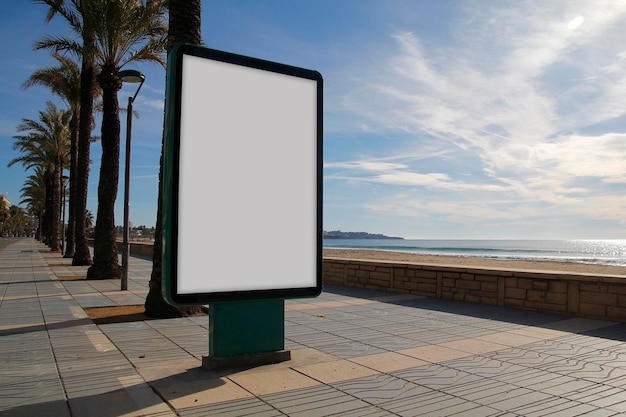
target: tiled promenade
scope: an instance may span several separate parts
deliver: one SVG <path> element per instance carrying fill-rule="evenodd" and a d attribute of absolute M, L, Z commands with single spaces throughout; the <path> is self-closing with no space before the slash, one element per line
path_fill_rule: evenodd
<path fill-rule="evenodd" d="M 292 351 L 292 361 L 253 369 L 210 372 L 200 368 L 201 357 L 208 354 L 208 317 L 201 317 L 96 325 L 84 314 L 83 307 L 143 304 L 151 268 L 150 261 L 131 257 L 129 291 L 119 291 L 119 281 L 60 281 L 57 277 L 84 276 L 86 267 L 70 267 L 70 261 L 46 252 L 45 247 L 30 239 L 21 239 L 0 252 L 0 416 L 178 416 L 454 416 L 626 416 L 626 325 L 526 312 L 486 306 L 334 287 L 326 289 L 319 298 L 286 301 L 286 348 Z"/>

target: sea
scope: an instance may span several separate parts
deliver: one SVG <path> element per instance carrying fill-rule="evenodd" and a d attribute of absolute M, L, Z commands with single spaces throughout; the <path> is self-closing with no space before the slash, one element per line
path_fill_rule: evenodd
<path fill-rule="evenodd" d="M 568 262 L 620 266 L 626 266 L 626 240 L 460 240 L 396 239 L 324 239 L 323 248 L 360 249 L 379 250 L 434 255 L 515 260 L 535 260 Z"/>

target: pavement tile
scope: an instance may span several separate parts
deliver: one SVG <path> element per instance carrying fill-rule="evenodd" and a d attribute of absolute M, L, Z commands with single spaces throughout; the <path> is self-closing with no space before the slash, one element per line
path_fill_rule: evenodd
<path fill-rule="evenodd" d="M 76 417 L 76 415 L 72 416 L 65 398 L 56 399 L 50 399 L 45 402 L 29 402 L 22 404 L 15 404 L 6 402 L 0 397 L 2 405 L 0 405 L 0 414 L 4 417 L 39 417 L 43 416 L 66 417 Z"/>
<path fill-rule="evenodd" d="M 596 350 L 592 352 L 584 355 L 575 356 L 576 359 L 580 359 L 588 363 L 593 363 L 598 365 L 616 368 L 626 369 L 626 353 L 613 351 L 609 350 Z"/>
<path fill-rule="evenodd" d="M 479 379 L 477 376 L 460 370 L 437 364 L 432 364 L 391 373 L 395 377 L 413 382 L 420 385 L 429 387 L 431 389 L 444 391 L 445 387 L 450 387 L 462 385 L 466 383 L 471 383 Z"/>
<path fill-rule="evenodd" d="M 374 304 L 378 302 L 372 300 L 359 298 L 355 298 L 353 299 L 349 299 L 342 301 L 346 304 L 351 305 L 361 305 Z"/>
<path fill-rule="evenodd" d="M 567 417 L 585 415 L 592 411 L 597 410 L 597 408 L 591 405 L 572 402 L 566 399 L 557 397 L 554 397 L 528 404 L 523 408 L 515 411 L 527 417 L 541 417 L 545 416 L 556 417 Z"/>
<path fill-rule="evenodd" d="M 521 346 L 529 344 L 536 342 L 540 339 L 511 332 L 501 332 L 482 336 L 478 336 L 477 339 L 506 346 L 513 347 Z"/>
<path fill-rule="evenodd" d="M 432 390 L 424 386 L 413 383 L 409 381 L 397 378 L 387 374 L 378 374 L 370 376 L 332 384 L 336 388 L 371 404 L 379 405 L 383 403 L 391 402 L 410 397 L 418 396 L 424 393 L 432 392 Z"/>
<path fill-rule="evenodd" d="M 531 350 L 544 353 L 549 355 L 569 358 L 582 357 L 586 355 L 594 355 L 596 350 L 593 347 L 577 345 L 569 343 L 565 343 L 558 339 L 553 340 L 546 340 L 527 345 L 525 348 Z"/>
<path fill-rule="evenodd" d="M 485 354 L 483 355 L 493 359 L 530 367 L 541 364 L 547 364 L 560 361 L 562 358 L 533 350 L 529 350 L 525 345 L 524 347 L 514 348 L 507 349 Z"/>
<path fill-rule="evenodd" d="M 626 376 L 619 376 L 621 377 L 614 378 L 605 382 L 603 383 L 609 386 L 616 387 L 626 390 Z"/>
<path fill-rule="evenodd" d="M 312 348 L 305 348 L 301 349 L 297 349 L 291 350 L 291 360 L 282 363 L 271 365 L 277 367 L 289 366 L 290 367 L 304 366 L 309 365 L 335 361 L 338 359 L 337 357 Z M 263 370 L 260 366 L 259 370 Z"/>
<path fill-rule="evenodd" d="M 569 392 L 563 393 L 563 397 L 572 400 L 594 405 L 599 408 L 610 405 L 617 404 L 626 400 L 624 396 L 624 390 L 619 388 L 604 385 L 594 384 L 592 385 L 588 385 Z"/>
<path fill-rule="evenodd" d="M 73 416 L 105 417 L 118 416 L 130 416 L 172 417 L 177 415 L 166 405 L 162 403 L 159 397 L 153 394 L 151 398 L 147 397 L 147 392 L 140 394 L 135 390 L 130 390 L 121 389 L 93 396 L 86 396 L 74 398 L 70 398 L 68 401 Z"/>
<path fill-rule="evenodd" d="M 159 395 L 167 401 L 176 409 L 180 409 L 199 406 L 244 398 L 253 397 L 251 393 L 234 382 L 225 377 L 218 376 L 201 368 L 199 360 L 189 360 L 183 363 L 175 362 L 165 366 L 157 366 L 145 367 L 138 369 L 139 373 L 150 386 L 157 391 Z"/>
<path fill-rule="evenodd" d="M 443 332 L 449 334 L 457 336 L 464 339 L 472 339 L 497 333 L 495 330 L 478 327 L 476 327 L 473 325 L 469 325 L 465 326 L 458 326 L 450 328 L 443 330 Z"/>
<path fill-rule="evenodd" d="M 552 329 L 572 333 L 581 333 L 600 329 L 612 326 L 616 324 L 615 322 L 585 318 L 573 318 L 559 321 L 545 325 L 545 329 Z"/>
<path fill-rule="evenodd" d="M 356 326 L 357 327 L 351 327 L 337 331 L 342 337 L 348 339 L 356 341 L 365 341 L 371 339 L 375 340 L 383 338 L 390 335 L 390 334 L 377 329 L 369 329 Z M 386 330 L 389 330 L 389 325 L 385 326 Z"/>
<path fill-rule="evenodd" d="M 334 308 L 343 307 L 348 305 L 350 305 L 343 302 L 337 301 L 324 301 L 320 302 L 315 302 L 311 304 L 318 306 L 320 308 Z"/>
<path fill-rule="evenodd" d="M 460 335 L 448 334 L 450 333 L 427 331 L 429 332 L 420 332 L 417 334 L 406 334 L 403 336 L 412 338 L 426 345 L 438 345 L 442 343 L 459 340 L 466 339 Z"/>
<path fill-rule="evenodd" d="M 267 417 L 275 417 L 284 416 L 284 414 L 258 398 L 254 397 L 237 400 L 221 402 L 208 405 L 190 407 L 179 410 L 178 413 L 181 417 L 235 417 L 244 416 Z"/>
<path fill-rule="evenodd" d="M 499 350 L 504 350 L 510 348 L 508 346 L 479 339 L 462 339 L 464 340 L 459 340 L 442 343 L 438 344 L 438 346 L 457 350 L 474 354 L 481 354 L 498 351 Z"/>
<path fill-rule="evenodd" d="M 259 396 L 320 385 L 320 382 L 295 370 L 287 368 L 263 372 L 258 372 L 232 375 L 227 378 L 254 395 Z"/>
<path fill-rule="evenodd" d="M 316 380 L 326 384 L 378 374 L 379 372 L 375 370 L 347 360 L 336 360 L 336 361 L 320 363 L 294 367 L 295 370 Z"/>
<path fill-rule="evenodd" d="M 387 373 L 416 367 L 429 364 L 429 362 L 405 355 L 394 352 L 386 352 L 377 354 L 359 357 L 351 358 L 350 361 L 355 362 L 359 364 L 375 370 L 381 372 Z"/>
<path fill-rule="evenodd" d="M 348 343 L 352 342 L 352 341 L 344 337 L 329 333 L 321 331 L 309 331 L 309 333 L 297 337 L 298 342 L 309 347 L 318 348 L 329 345 Z"/>
<path fill-rule="evenodd" d="M 511 384 L 507 384 L 476 375 L 465 373 L 458 377 L 454 384 L 443 385 L 440 383 L 437 384 L 441 391 L 472 401 L 476 401 L 517 388 Z"/>
<path fill-rule="evenodd" d="M 545 372 L 533 370 L 531 375 L 527 378 L 522 377 L 509 379 L 507 380 L 519 386 L 528 386 L 537 391 L 556 396 L 567 398 L 567 396 L 577 392 L 588 388 L 594 384 L 588 381 L 579 380 L 571 377 Z"/>
<path fill-rule="evenodd" d="M 517 388 L 486 398 L 478 400 L 477 401 L 496 409 L 503 411 L 507 411 L 524 415 L 524 409 L 530 404 L 534 404 L 554 397 L 544 393 L 536 392 L 526 388 Z"/>
<path fill-rule="evenodd" d="M 397 416 L 397 414 L 388 411 L 372 405 L 367 407 L 348 410 L 343 411 L 339 414 L 335 414 L 334 416 L 349 417 L 384 417 Z"/>
<path fill-rule="evenodd" d="M 472 355 L 467 352 L 436 345 L 425 346 L 400 350 L 396 353 L 398 353 L 432 363 L 439 363 Z"/>
<path fill-rule="evenodd" d="M 558 338 L 559 337 L 569 336 L 573 333 L 564 331 L 549 329 L 544 327 L 536 326 L 529 326 L 509 331 L 513 333 L 545 340 L 550 339 Z"/>
<path fill-rule="evenodd" d="M 426 345 L 424 342 L 405 337 L 391 335 L 387 334 L 388 335 L 379 335 L 375 337 L 370 337 L 358 339 L 361 341 L 368 344 L 387 351 L 394 351 L 413 348 L 414 347 L 418 347 Z"/>
<path fill-rule="evenodd" d="M 334 388 L 326 385 L 320 385 L 312 387 L 305 388 L 261 396 L 261 399 L 291 417 L 323 417 L 335 415 L 343 415 L 347 413 L 366 408 L 369 404 L 352 396 Z"/>
<path fill-rule="evenodd" d="M 624 346 L 624 342 L 620 340 L 610 339 L 582 334 L 574 334 L 567 336 L 556 339 L 561 342 L 581 346 L 585 346 L 594 348 L 599 349 L 614 350 Z"/>
<path fill-rule="evenodd" d="M 608 382 L 613 379 L 621 378 L 626 376 L 626 369 L 622 369 L 599 365 L 574 359 L 562 359 L 561 361 L 538 367 L 547 371 L 569 376 L 574 378 L 578 378 L 594 382 L 599 384 Z"/>
<path fill-rule="evenodd" d="M 415 395 L 407 396 L 378 405 L 382 408 L 402 416 L 450 416 L 456 414 L 475 415 L 486 416 L 493 415 L 498 410 L 485 407 L 439 391 L 427 390 L 428 391 Z"/>
<path fill-rule="evenodd" d="M 287 304 L 285 307 L 285 311 L 295 311 L 312 310 L 316 310 L 321 308 L 317 305 L 313 304 Z"/>
<path fill-rule="evenodd" d="M 623 414 L 617 414 L 613 411 L 604 409 L 596 409 L 594 410 L 589 412 L 585 414 L 584 413 L 584 417 L 622 417 L 625 415 Z M 571 417 L 568 415 L 566 415 L 562 417 Z"/>

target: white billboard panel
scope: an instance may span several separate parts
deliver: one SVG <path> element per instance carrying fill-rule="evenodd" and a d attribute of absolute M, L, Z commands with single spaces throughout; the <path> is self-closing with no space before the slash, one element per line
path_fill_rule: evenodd
<path fill-rule="evenodd" d="M 321 291 L 322 229 L 321 221 L 322 79 L 318 72 L 189 45 L 180 45 L 171 53 L 168 65 L 168 85 L 164 174 L 164 293 L 174 304 L 195 304 L 219 301 L 268 298 L 285 298 L 317 295 Z"/>

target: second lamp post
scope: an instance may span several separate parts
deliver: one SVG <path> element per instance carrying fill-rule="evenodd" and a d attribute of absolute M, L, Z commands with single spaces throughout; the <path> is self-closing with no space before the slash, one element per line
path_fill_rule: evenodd
<path fill-rule="evenodd" d="M 128 277 L 129 263 L 130 245 L 129 238 L 130 234 L 129 221 L 129 202 L 130 180 L 130 162 L 132 131 L 132 123 L 133 103 L 145 80 L 145 75 L 137 70 L 124 70 L 119 72 L 119 76 L 122 82 L 131 83 L 140 83 L 134 95 L 128 98 L 127 115 L 126 138 L 125 170 L 124 185 L 124 213 L 122 265 L 121 290 L 127 290 L 128 286 Z"/>

